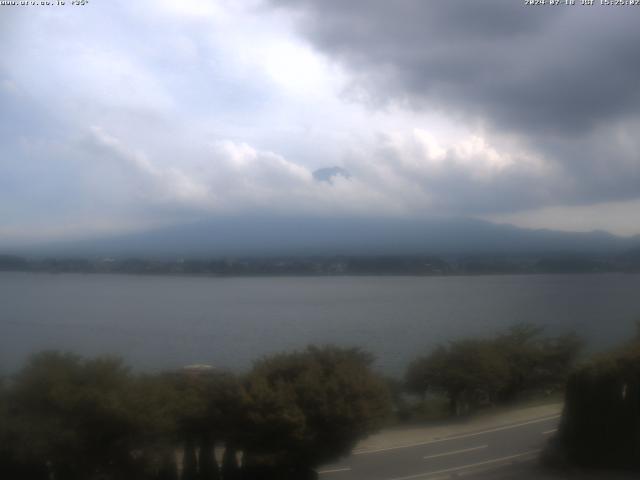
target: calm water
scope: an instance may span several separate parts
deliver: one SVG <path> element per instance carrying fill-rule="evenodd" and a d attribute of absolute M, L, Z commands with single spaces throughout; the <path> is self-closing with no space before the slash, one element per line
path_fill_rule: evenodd
<path fill-rule="evenodd" d="M 10 371 L 18 367 L 28 354 L 46 348 L 69 349 L 82 354 L 113 353 L 123 356 L 131 365 L 144 369 L 175 367 L 192 363 L 207 363 L 234 369 L 247 368 L 252 360 L 266 353 L 302 347 L 311 342 L 361 346 L 378 356 L 378 365 L 388 373 L 400 373 L 410 360 L 441 342 L 467 335 L 488 334 L 522 320 L 544 325 L 553 333 L 576 330 L 595 348 L 606 348 L 632 335 L 634 319 L 640 319 L 640 275 L 573 275 L 426 277 L 214 278 L 100 275 L 0 273 L 0 370 Z"/>

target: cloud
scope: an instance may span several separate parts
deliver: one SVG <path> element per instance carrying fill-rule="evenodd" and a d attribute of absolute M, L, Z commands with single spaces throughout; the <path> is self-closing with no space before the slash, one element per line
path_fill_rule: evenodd
<path fill-rule="evenodd" d="M 549 8 L 525 8 L 520 1 L 496 0 L 480 2 L 439 2 L 367 0 L 344 2 L 337 0 L 271 0 L 272 4 L 287 7 L 299 14 L 299 31 L 317 48 L 351 68 L 357 82 L 362 83 L 375 98 L 405 102 L 417 108 L 452 108 L 488 119 L 503 128 L 532 130 L 542 132 L 580 133 L 626 113 L 635 115 L 640 104 L 640 93 L 631 86 L 640 73 L 640 66 L 635 60 L 635 47 L 640 39 L 635 16 L 626 9 L 569 7 Z"/>
<path fill-rule="evenodd" d="M 124 176 L 138 198 L 151 204 L 221 213 L 240 212 L 253 209 L 278 211 L 282 213 L 334 214 L 339 213 L 425 215 L 445 212 L 451 214 L 483 214 L 487 212 L 503 212 L 542 204 L 553 188 L 561 189 L 562 181 L 552 184 L 553 166 L 530 153 L 513 149 L 504 152 L 483 137 L 471 135 L 452 143 L 442 143 L 427 132 L 419 129 L 380 136 L 371 149 L 354 155 L 346 161 L 347 170 L 354 175 L 333 177 L 331 182 L 316 182 L 310 169 L 273 152 L 259 150 L 245 143 L 222 140 L 205 143 L 179 166 L 161 166 L 142 152 L 127 146 L 98 126 L 91 129 L 91 140 L 97 152 L 125 170 Z M 505 205 L 504 198 L 514 198 L 511 203 Z"/>
<path fill-rule="evenodd" d="M 152 160 L 143 151 L 132 148 L 100 127 L 94 126 L 90 130 L 86 149 L 121 171 L 128 180 L 131 191 L 139 200 L 155 206 L 180 207 L 193 210 L 220 211 L 246 207 L 249 203 L 253 206 L 270 205 L 277 197 L 310 183 L 310 173 L 305 169 L 271 152 L 260 152 L 246 144 L 238 144 L 231 141 L 216 141 L 201 150 L 199 155 L 177 165 L 162 166 Z"/>
<path fill-rule="evenodd" d="M 511 138 L 513 143 L 498 155 L 486 149 L 479 155 L 453 150 L 442 151 L 419 139 L 418 145 L 430 152 L 429 175 L 420 175 L 434 202 L 446 211 L 473 214 L 481 210 L 499 211 L 606 203 L 613 209 L 616 201 L 625 201 L 640 196 L 640 147 L 634 134 L 640 121 L 640 92 L 632 86 L 640 75 L 640 64 L 634 60 L 640 38 L 635 11 L 623 8 L 567 6 L 537 8 L 506 0 L 479 2 L 440 2 L 365 0 L 343 2 L 336 0 L 271 0 L 270 4 L 293 15 L 297 22 L 299 34 L 318 50 L 350 71 L 351 83 L 345 95 L 380 111 L 393 107 L 421 113 L 438 112 L 477 135 L 470 145 L 482 146 L 484 136 L 496 139 Z M 397 160 L 405 169 L 414 156 L 405 153 L 406 158 Z"/>
<path fill-rule="evenodd" d="M 10 94 L 12 94 L 17 92 L 17 87 L 14 82 L 8 79 L 4 79 L 0 81 L 0 88 L 6 92 Z"/>
<path fill-rule="evenodd" d="M 456 215 L 469 216 L 495 212 L 511 211 L 547 203 L 552 198 L 560 193 L 563 187 L 563 174 L 556 166 L 534 152 L 527 151 L 523 146 L 511 143 L 503 145 L 488 136 L 469 134 L 447 142 L 440 140 L 425 130 L 416 130 L 395 132 L 380 136 L 372 156 L 362 157 L 346 163 L 348 170 L 383 191 L 391 198 L 402 199 L 409 211 L 416 215 Z"/>
<path fill-rule="evenodd" d="M 258 211 L 271 213 L 325 215 L 362 214 L 369 215 L 408 212 L 415 206 L 399 189 L 407 187 L 397 183 L 393 177 L 378 177 L 375 182 L 369 182 L 365 176 L 377 174 L 371 169 L 372 165 L 363 158 L 353 159 L 364 179 L 342 176 L 333 178 L 331 182 L 317 182 L 309 169 L 272 152 L 259 150 L 245 143 L 237 143 L 230 140 L 218 140 L 202 144 L 189 159 L 178 166 L 162 166 L 141 150 L 129 146 L 100 127 L 92 127 L 84 141 L 86 153 L 92 156 L 94 161 L 101 157 L 106 166 L 120 175 L 120 185 L 126 190 L 119 193 L 119 198 L 127 198 L 144 206 L 172 210 L 178 209 L 184 214 L 228 214 Z M 105 169 L 99 173 L 101 182 L 105 177 Z M 107 185 L 115 183 L 113 178 Z"/>
<path fill-rule="evenodd" d="M 640 188 L 639 94 L 632 87 L 638 72 L 633 45 L 639 43 L 633 16 L 626 9 L 569 7 L 528 9 L 518 2 L 462 2 L 300 0 L 140 1 L 115 0 L 81 9 L 12 9 L 0 33 L 6 52 L 0 59 L 0 140 L 4 145 L 0 164 L 0 238 L 72 234 L 119 231 L 242 212 L 338 216 L 403 216 L 452 215 L 509 218 L 536 213 L 556 225 L 555 208 L 590 208 L 599 203 L 613 210 L 638 199 Z M 337 165 L 350 173 L 327 182 L 313 181 L 313 171 Z"/>

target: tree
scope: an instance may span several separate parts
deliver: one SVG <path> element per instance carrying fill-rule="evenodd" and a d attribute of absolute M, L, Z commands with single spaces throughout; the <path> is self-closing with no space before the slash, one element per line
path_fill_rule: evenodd
<path fill-rule="evenodd" d="M 182 476 L 182 480 L 198 480 L 198 462 L 196 454 L 194 442 L 191 436 L 187 436 L 185 441 L 184 454 Z"/>
<path fill-rule="evenodd" d="M 440 346 L 428 356 L 416 360 L 409 366 L 406 376 L 407 387 L 413 392 L 423 394 L 427 391 L 444 393 L 449 400 L 451 414 L 458 415 L 465 413 L 482 404 L 493 404 L 507 381 L 508 373 L 508 367 L 504 359 L 495 348 L 492 342 L 485 340 L 462 340 L 451 343 L 448 347 Z"/>
<path fill-rule="evenodd" d="M 496 346 L 506 357 L 510 371 L 509 379 L 502 394 L 503 401 L 511 401 L 524 392 L 544 391 L 549 392 L 563 388 L 569 373 L 577 358 L 584 344 L 577 335 L 572 333 L 555 337 L 546 337 L 542 335 L 544 328 L 527 324 L 519 324 L 510 328 L 507 332 L 496 339 Z"/>
<path fill-rule="evenodd" d="M 199 480 L 219 480 L 220 476 L 218 465 L 215 458 L 213 448 L 214 450 L 214 445 L 209 434 L 205 433 L 202 437 L 200 446 L 199 463 L 199 474 L 200 472 Z"/>
<path fill-rule="evenodd" d="M 541 349 L 542 353 L 542 361 L 539 367 L 537 379 L 545 388 L 550 389 L 557 390 L 564 387 L 569 374 L 577 361 L 584 345 L 582 340 L 576 333 L 571 333 L 552 338 L 547 338 L 542 341 Z"/>
<path fill-rule="evenodd" d="M 5 478 L 9 479 L 18 478 L 26 480 L 48 480 L 49 476 L 48 468 L 43 460 L 34 458 L 22 449 L 19 443 L 20 437 L 16 435 L 15 427 L 10 413 L 9 394 L 8 390 L 5 386 L 4 382 L 0 382 L 0 478 Z"/>
<path fill-rule="evenodd" d="M 571 462 L 586 466 L 640 469 L 640 344 L 636 343 L 597 358 L 584 365 L 571 374 L 567 385 L 564 409 L 557 440 L 553 447 L 556 452 L 547 452 L 549 456 L 563 457 Z"/>
<path fill-rule="evenodd" d="M 409 364 L 405 376 L 405 385 L 408 391 L 424 398 L 427 392 L 431 390 L 437 390 L 443 382 L 441 378 L 448 362 L 449 352 L 447 348 L 443 346 L 438 346 L 432 353 L 427 356 L 418 358 Z"/>
<path fill-rule="evenodd" d="M 160 468 L 156 477 L 156 480 L 179 480 L 178 471 L 174 453 L 171 451 L 165 451 L 162 455 Z"/>
<path fill-rule="evenodd" d="M 240 469 L 237 460 L 237 451 L 235 447 L 232 443 L 228 442 L 226 443 L 224 452 L 223 457 L 221 471 L 223 480 L 239 480 L 241 477 Z"/>
<path fill-rule="evenodd" d="M 452 342 L 447 349 L 438 351 L 427 361 L 427 372 L 434 390 L 444 392 L 449 399 L 451 412 L 456 415 L 468 412 L 472 409 L 483 404 L 494 404 L 508 377 L 508 366 L 503 356 L 496 350 L 492 341 L 471 339 Z"/>
<path fill-rule="evenodd" d="M 13 456 L 33 466 L 48 464 L 48 471 L 57 478 L 74 479 L 84 479 L 99 474 L 129 478 L 135 475 L 135 462 L 131 455 L 132 447 L 131 440 L 135 435 L 136 421 L 131 414 L 128 392 L 131 378 L 128 370 L 118 359 L 106 358 L 84 360 L 74 355 L 50 352 L 34 355 L 14 380 L 8 400 L 9 424 L 7 428 L 15 446 Z"/>
<path fill-rule="evenodd" d="M 273 468 L 280 467 L 282 478 L 306 478 L 312 469 L 320 464 L 349 453 L 357 441 L 377 428 L 389 412 L 389 395 L 383 380 L 371 371 L 371 357 L 358 350 L 333 347 L 309 347 L 305 351 L 288 354 L 275 355 L 257 362 L 246 380 L 247 412 L 242 445 L 247 463 L 269 464 Z"/>
<path fill-rule="evenodd" d="M 443 393 L 449 398 L 451 413 L 457 415 L 471 410 L 480 406 L 512 401 L 522 394 L 542 390 L 546 392 L 562 388 L 569 372 L 582 346 L 580 339 L 574 334 L 552 337 L 542 337 L 543 328 L 521 323 L 493 339 L 466 339 L 453 342 L 446 346 L 439 346 L 427 356 L 418 358 L 408 366 L 405 376 L 405 384 L 408 391 L 423 396 L 428 392 Z"/>

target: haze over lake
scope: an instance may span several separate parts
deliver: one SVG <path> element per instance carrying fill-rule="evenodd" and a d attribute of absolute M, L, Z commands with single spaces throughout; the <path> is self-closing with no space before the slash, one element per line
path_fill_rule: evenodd
<path fill-rule="evenodd" d="M 547 326 L 550 333 L 576 331 L 585 338 L 592 349 L 606 348 L 632 335 L 634 321 L 640 317 L 640 275 L 626 274 L 416 277 L 336 277 L 220 278 L 202 277 L 0 273 L 0 371 L 13 371 L 30 353 L 44 349 L 65 349 L 88 355 L 104 353 L 120 355 L 135 368 L 149 370 L 178 367 L 193 363 L 206 363 L 235 370 L 244 369 L 263 354 L 303 347 L 309 343 L 332 343 L 361 347 L 377 355 L 377 365 L 388 374 L 399 374 L 413 357 L 428 351 L 438 343 L 465 336 L 488 335 L 517 322 L 530 322 Z"/>

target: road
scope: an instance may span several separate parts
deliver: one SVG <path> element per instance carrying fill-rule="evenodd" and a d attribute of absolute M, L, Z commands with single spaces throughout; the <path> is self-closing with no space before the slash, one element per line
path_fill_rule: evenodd
<path fill-rule="evenodd" d="M 560 415 L 552 415 L 511 424 L 439 438 L 407 445 L 357 451 L 339 463 L 326 466 L 319 470 L 321 480 L 429 480 L 464 477 L 481 479 L 528 478 L 529 471 L 536 469 L 536 460 L 545 443 L 556 430 Z"/>

